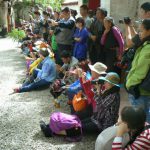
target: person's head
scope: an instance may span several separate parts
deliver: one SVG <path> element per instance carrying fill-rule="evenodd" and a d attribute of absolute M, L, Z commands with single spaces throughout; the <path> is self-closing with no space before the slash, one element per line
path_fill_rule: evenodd
<path fill-rule="evenodd" d="M 139 33 L 141 41 L 142 40 L 150 36 L 150 18 L 148 19 L 144 19 L 141 24 L 140 27 L 140 32 Z"/>
<path fill-rule="evenodd" d="M 26 35 L 30 35 L 32 31 L 30 31 L 32 30 L 28 28 L 27 30 L 26 28 Z"/>
<path fill-rule="evenodd" d="M 79 28 L 79 29 L 84 27 L 85 23 L 84 19 L 81 17 L 80 17 L 76 19 L 76 27 Z"/>
<path fill-rule="evenodd" d="M 150 2 L 146 2 L 142 4 L 140 8 L 140 18 L 143 19 L 150 18 Z"/>
<path fill-rule="evenodd" d="M 107 10 L 104 8 L 98 7 L 96 13 L 96 18 L 99 20 L 103 20 L 107 15 Z"/>
<path fill-rule="evenodd" d="M 71 54 L 67 51 L 64 50 L 61 54 L 61 58 L 64 64 L 66 64 L 70 63 L 71 59 Z"/>
<path fill-rule="evenodd" d="M 80 8 L 80 13 L 82 17 L 89 15 L 88 14 L 88 10 L 89 10 L 87 5 L 83 4 L 85 5 L 81 5 Z"/>
<path fill-rule="evenodd" d="M 40 9 L 38 4 L 37 3 L 34 7 L 34 11 L 39 11 L 39 9 Z"/>
<path fill-rule="evenodd" d="M 102 63 L 98 62 L 93 65 L 89 65 L 90 71 L 91 69 L 91 74 L 93 79 L 97 79 L 99 77 L 104 74 L 106 74 L 107 66 Z"/>
<path fill-rule="evenodd" d="M 64 19 L 66 20 L 70 17 L 71 13 L 69 7 L 65 7 L 61 12 Z"/>
<path fill-rule="evenodd" d="M 34 14 L 36 18 L 39 18 L 41 14 L 40 13 L 39 11 L 35 11 Z"/>
<path fill-rule="evenodd" d="M 49 14 L 52 14 L 53 12 L 53 8 L 50 6 L 48 6 L 47 9 L 46 9 Z"/>
<path fill-rule="evenodd" d="M 54 11 L 54 16 L 55 20 L 59 19 L 60 13 L 58 11 Z"/>
<path fill-rule="evenodd" d="M 143 129 L 145 124 L 146 118 L 146 114 L 143 108 L 139 107 L 138 107 L 127 106 L 123 108 L 121 112 L 121 121 L 124 123 L 126 123 L 129 130 L 130 131 L 135 131 Z"/>
<path fill-rule="evenodd" d="M 47 48 L 41 48 L 39 52 L 39 55 L 41 59 L 45 59 L 45 57 L 49 56 L 49 52 Z"/>
<path fill-rule="evenodd" d="M 49 13 L 45 11 L 43 11 L 42 14 L 44 18 L 45 19 L 49 17 Z"/>
<path fill-rule="evenodd" d="M 76 10 L 71 9 L 71 14 L 73 18 L 76 18 L 77 12 Z"/>
<path fill-rule="evenodd" d="M 114 72 L 111 72 L 107 73 L 108 74 L 104 77 L 102 77 L 98 78 L 104 81 L 104 86 L 106 90 L 108 90 L 115 86 L 119 88 L 120 87 L 119 82 L 120 84 L 120 78 L 118 74 Z"/>
<path fill-rule="evenodd" d="M 105 17 L 104 20 L 104 25 L 105 29 L 108 28 L 110 29 L 111 28 L 115 25 L 114 23 L 114 19 L 111 17 Z"/>

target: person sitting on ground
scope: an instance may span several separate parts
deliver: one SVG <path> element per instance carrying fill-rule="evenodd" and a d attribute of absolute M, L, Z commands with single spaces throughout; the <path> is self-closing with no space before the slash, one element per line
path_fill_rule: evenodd
<path fill-rule="evenodd" d="M 71 108 L 71 113 L 74 114 L 79 115 L 77 116 L 81 119 L 86 118 L 92 115 L 94 110 L 95 110 L 96 103 L 94 99 L 94 93 L 92 89 L 93 89 L 93 85 L 91 84 L 91 80 L 97 79 L 98 78 L 102 75 L 105 75 L 106 73 L 105 71 L 107 70 L 107 66 L 106 66 L 103 64 L 99 62 L 98 62 L 93 65 L 89 65 L 90 71 L 91 69 L 91 74 L 90 79 L 87 80 L 87 73 L 83 72 L 82 69 L 78 69 L 78 74 L 81 86 L 81 89 L 83 89 L 84 93 L 87 98 L 88 102 L 88 104 L 85 110 L 77 112 L 76 113 L 72 105 L 70 106 Z M 75 94 L 77 93 L 73 92 L 71 94 L 69 90 L 68 93 L 69 100 L 72 100 Z"/>
<path fill-rule="evenodd" d="M 65 72 L 70 70 L 74 70 L 77 65 L 78 65 L 78 61 L 75 57 L 71 56 L 71 54 L 67 51 L 64 50 L 61 54 L 61 58 L 63 63 L 64 63 L 62 67 L 59 65 L 57 65 L 57 71 L 59 72 L 59 76 L 61 74 L 65 75 Z"/>
<path fill-rule="evenodd" d="M 90 133 L 96 133 L 98 134 L 105 129 L 113 125 L 117 122 L 120 102 L 119 85 L 120 80 L 119 76 L 115 73 L 109 72 L 106 77 L 100 78 L 103 81 L 105 81 L 104 85 L 105 87 L 105 91 L 96 97 L 97 105 L 97 111 L 92 115 L 94 116 L 81 120 L 75 115 L 70 115 L 59 112 L 53 113 L 50 118 L 50 122 L 47 126 L 42 120 L 40 123 L 41 130 L 42 130 L 45 136 L 50 137 L 54 135 L 55 134 L 60 134 L 67 135 L 67 130 L 69 126 L 73 126 L 73 131 L 71 127 L 71 130 L 72 136 L 80 136 L 83 131 L 83 134 Z"/>
<path fill-rule="evenodd" d="M 39 54 L 40 58 L 44 61 L 40 62 L 42 63 L 42 65 L 41 69 L 37 69 L 37 68 L 33 71 L 35 71 L 35 74 L 36 78 L 31 82 L 33 83 L 28 82 L 24 83 L 21 88 L 16 88 L 15 87 L 14 92 L 17 93 L 25 92 L 37 89 L 41 87 L 49 86 L 55 79 L 56 77 L 56 66 L 54 62 L 50 59 L 48 50 L 46 49 L 41 49 L 39 52 Z"/>
<path fill-rule="evenodd" d="M 150 148 L 150 126 L 147 122 L 146 124 L 146 114 L 144 110 L 140 107 L 137 107 L 127 106 L 123 108 L 121 112 L 121 120 L 119 123 L 119 127 L 118 125 L 116 136 L 113 142 L 112 146 L 112 150 L 149 150 Z M 124 148 L 122 145 L 123 138 L 122 138 L 125 133 L 129 133 L 130 136 L 130 140 L 126 146 Z"/>
<path fill-rule="evenodd" d="M 62 90 L 63 92 L 62 86 L 66 85 L 70 85 L 72 83 L 76 80 L 77 80 L 77 79 L 76 75 L 72 74 L 71 71 L 75 71 L 74 70 L 78 64 L 78 60 L 75 57 L 71 56 L 69 52 L 68 51 L 64 51 L 61 53 L 61 57 L 64 64 L 62 67 L 58 65 L 57 64 L 58 79 L 51 85 L 50 90 L 51 94 L 54 96 L 55 102 L 54 100 L 54 104 L 56 107 L 60 107 L 60 101 L 61 100 L 57 99 L 60 94 L 61 96 Z"/>
<path fill-rule="evenodd" d="M 120 95 L 119 90 L 120 92 L 120 87 L 119 82 L 120 84 L 120 78 L 118 74 L 114 72 L 110 72 L 104 77 L 100 77 L 99 79 L 99 83 L 95 83 L 99 85 L 99 86 L 96 87 L 97 90 L 94 98 L 96 102 L 96 107 L 95 111 L 92 116 L 81 120 L 82 127 L 83 133 L 95 133 L 99 134 L 101 132 L 105 129 L 113 125 L 117 122 L 119 114 L 120 99 Z"/>
<path fill-rule="evenodd" d="M 84 27 L 85 23 L 83 18 L 79 17 L 80 18 L 77 18 L 76 22 L 76 26 L 77 28 L 74 34 L 75 46 L 74 44 L 73 56 L 79 60 L 79 61 L 84 60 L 87 58 L 87 46 L 88 32 L 86 28 Z"/>

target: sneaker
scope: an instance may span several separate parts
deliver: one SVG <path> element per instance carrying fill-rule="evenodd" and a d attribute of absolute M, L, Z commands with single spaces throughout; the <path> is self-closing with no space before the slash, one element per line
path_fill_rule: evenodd
<path fill-rule="evenodd" d="M 44 121 L 40 121 L 40 127 L 46 138 L 47 137 L 52 137 L 52 132 L 50 128 L 48 128 L 50 127 L 46 125 Z"/>
<path fill-rule="evenodd" d="M 13 89 L 14 93 L 19 93 L 20 92 L 20 88 L 15 88 Z"/>

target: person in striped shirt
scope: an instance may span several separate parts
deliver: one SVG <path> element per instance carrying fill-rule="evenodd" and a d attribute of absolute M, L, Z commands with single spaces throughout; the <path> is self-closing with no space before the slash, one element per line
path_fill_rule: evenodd
<path fill-rule="evenodd" d="M 146 123 L 146 114 L 144 110 L 140 107 L 138 107 L 126 106 L 126 108 L 125 106 L 121 112 L 121 120 L 118 124 L 118 127 L 115 139 L 114 140 L 112 146 L 112 150 L 150 150 L 150 124 Z M 126 146 L 124 147 L 122 147 L 122 142 L 123 138 L 122 138 L 125 133 L 126 133 L 128 132 L 130 136 L 130 140 Z"/>

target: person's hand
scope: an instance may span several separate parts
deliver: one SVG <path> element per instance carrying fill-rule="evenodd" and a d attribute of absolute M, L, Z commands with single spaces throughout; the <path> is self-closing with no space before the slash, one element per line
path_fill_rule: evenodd
<path fill-rule="evenodd" d="M 81 78 L 82 76 L 82 82 L 85 83 L 86 81 L 86 72 L 83 72 Z"/>
<path fill-rule="evenodd" d="M 104 32 L 104 34 L 107 34 L 110 30 L 110 28 L 106 28 Z"/>
<path fill-rule="evenodd" d="M 95 35 L 91 35 L 91 39 L 95 42 L 96 40 L 96 36 Z"/>
<path fill-rule="evenodd" d="M 83 76 L 82 75 L 83 72 L 81 68 L 77 68 L 76 71 L 79 78 Z"/>
<path fill-rule="evenodd" d="M 117 135 L 115 136 L 122 137 L 125 133 L 129 132 L 129 130 L 127 124 L 123 122 L 121 122 L 118 126 L 117 131 Z"/>
<path fill-rule="evenodd" d="M 121 61 L 122 57 L 121 55 L 118 55 L 117 58 L 118 61 Z"/>
<path fill-rule="evenodd" d="M 54 21 L 52 21 L 52 26 L 58 26 L 58 22 Z"/>
<path fill-rule="evenodd" d="M 49 34 L 52 35 L 53 35 L 54 31 L 55 30 L 49 30 Z"/>

